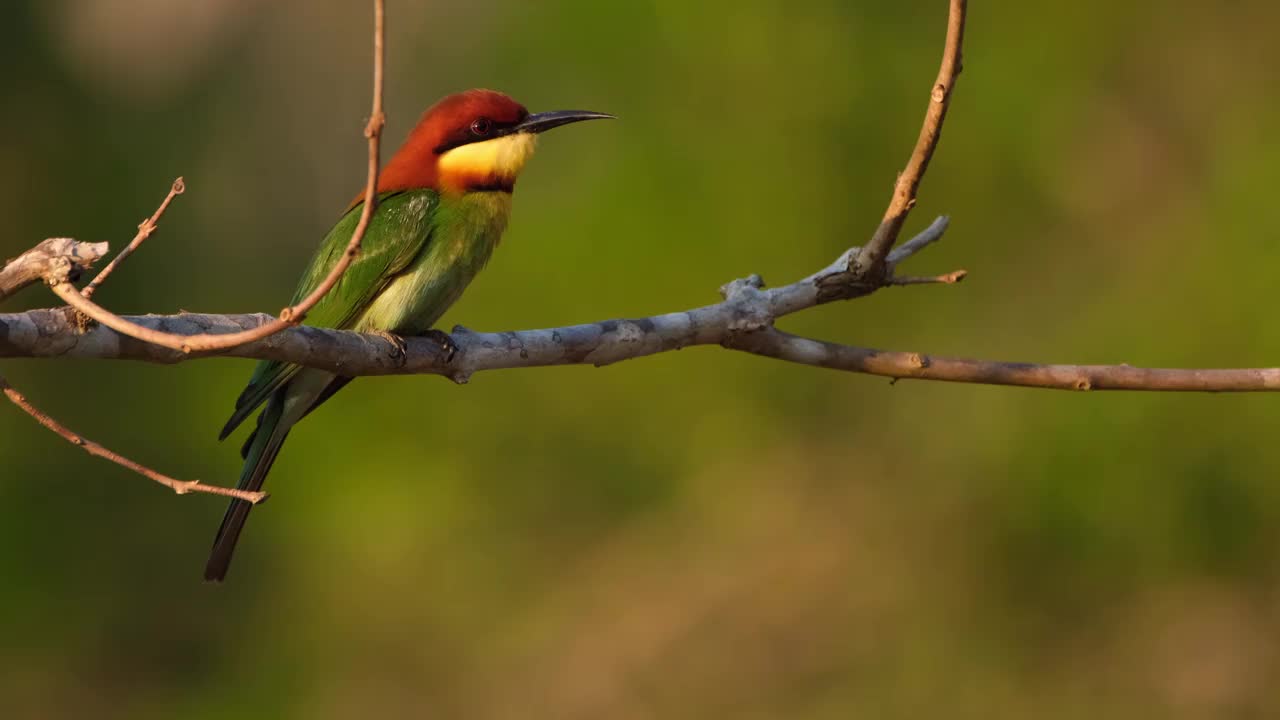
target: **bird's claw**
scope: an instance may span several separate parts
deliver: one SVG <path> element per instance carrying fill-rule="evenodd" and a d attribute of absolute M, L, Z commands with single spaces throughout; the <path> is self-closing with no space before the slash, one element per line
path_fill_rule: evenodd
<path fill-rule="evenodd" d="M 379 330 L 372 333 L 388 341 L 393 347 L 392 358 L 402 365 L 407 357 L 407 346 L 403 337 L 389 332 Z"/>
<path fill-rule="evenodd" d="M 448 363 L 452 361 L 459 350 L 459 346 L 448 333 L 437 329 L 432 329 L 424 333 L 423 337 L 430 339 L 440 345 L 445 354 L 445 362 Z"/>

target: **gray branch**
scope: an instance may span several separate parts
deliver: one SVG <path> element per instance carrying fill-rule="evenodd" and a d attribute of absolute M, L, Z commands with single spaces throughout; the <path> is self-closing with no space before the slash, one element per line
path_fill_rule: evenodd
<path fill-rule="evenodd" d="M 724 301 L 695 309 L 636 319 L 617 319 L 559 328 L 483 334 L 458 327 L 452 333 L 454 348 L 447 348 L 432 337 L 404 338 L 403 349 L 386 337 L 304 326 L 288 328 L 265 338 L 225 350 L 185 353 L 132 338 L 98 324 L 81 330 L 82 319 L 67 307 L 0 315 L 0 357 L 120 359 L 167 363 L 214 356 L 280 360 L 351 376 L 394 374 L 441 374 L 463 383 L 475 372 L 509 368 L 577 364 L 602 365 L 696 345 L 728 345 L 734 337 L 770 329 L 776 319 L 836 299 L 866 294 L 877 287 L 862 287 L 836 293 L 823 288 L 824 279 L 842 271 L 858 248 L 853 248 L 821 271 L 790 285 L 766 290 L 759 276 L 736 280 L 720 289 Z M 266 314 L 222 315 L 184 313 L 170 316 L 150 315 L 125 317 L 129 322 L 175 335 L 230 334 L 258 327 L 273 320 Z M 891 268 L 941 238 L 949 223 L 943 216 L 889 257 Z"/>
<path fill-rule="evenodd" d="M 822 270 L 790 285 L 768 290 L 758 275 L 736 280 L 721 288 L 722 302 L 685 311 L 634 319 L 617 319 L 559 328 L 489 333 L 454 327 L 451 348 L 431 336 L 406 338 L 399 344 L 388 337 L 304 326 L 289 327 L 267 337 L 227 349 L 186 353 L 126 336 L 97 323 L 84 328 L 84 320 L 68 307 L 0 315 L 0 357 L 111 359 L 174 363 L 207 356 L 277 360 L 327 370 L 341 375 L 438 374 L 462 383 L 479 371 L 541 366 L 587 364 L 598 366 L 693 346 L 711 345 L 804 365 L 889 377 L 1074 390 L 1280 391 L 1280 368 L 1209 369 L 1150 369 L 1119 365 L 1043 365 L 943 357 L 842 345 L 787 334 L 773 327 L 777 319 L 831 301 L 862 296 L 888 286 L 926 282 L 951 283 L 963 277 L 963 270 L 932 278 L 898 278 L 897 265 L 940 239 L 949 224 L 944 216 L 886 257 L 887 277 L 878 283 L 850 283 L 846 267 L 860 248 L 853 248 Z M 259 327 L 275 320 L 267 314 L 224 315 L 186 314 L 131 316 L 124 319 L 150 329 L 185 336 L 204 334 L 225 335 Z"/>

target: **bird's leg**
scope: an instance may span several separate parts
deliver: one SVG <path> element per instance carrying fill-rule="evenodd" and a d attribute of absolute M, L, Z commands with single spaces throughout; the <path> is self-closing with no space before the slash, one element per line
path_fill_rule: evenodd
<path fill-rule="evenodd" d="M 392 344 L 393 348 L 392 358 L 402 365 L 407 357 L 407 346 L 403 337 L 386 331 L 378 330 L 374 330 L 370 333 L 380 337 Z"/>
<path fill-rule="evenodd" d="M 449 334 L 441 330 L 432 328 L 420 336 L 430 339 L 440 345 L 445 354 L 445 360 L 446 364 L 452 361 L 459 349 L 458 345 Z"/>

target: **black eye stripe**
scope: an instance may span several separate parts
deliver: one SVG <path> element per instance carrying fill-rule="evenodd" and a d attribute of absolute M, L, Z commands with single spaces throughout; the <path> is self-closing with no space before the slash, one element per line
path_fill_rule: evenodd
<path fill-rule="evenodd" d="M 463 145 L 479 142 L 506 134 L 505 132 L 518 125 L 520 121 L 502 122 L 497 122 L 485 117 L 480 117 L 450 133 L 441 144 L 434 148 L 435 154 L 442 154 L 447 151 Z M 477 132 L 476 125 L 483 122 L 488 126 L 481 128 L 482 132 Z"/>

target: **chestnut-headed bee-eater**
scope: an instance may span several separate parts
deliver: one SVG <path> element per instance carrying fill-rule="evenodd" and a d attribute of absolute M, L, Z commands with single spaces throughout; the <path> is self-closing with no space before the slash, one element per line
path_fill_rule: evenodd
<path fill-rule="evenodd" d="M 530 112 L 507 95 L 489 90 L 471 90 L 446 97 L 426 111 L 401 148 L 386 164 L 377 184 L 378 201 L 359 254 L 333 289 L 311 310 L 306 322 L 318 326 L 401 336 L 426 334 L 488 261 L 508 223 L 514 183 L 534 150 L 538 133 L 574 122 L 613 117 L 607 114 L 583 111 Z M 237 487 L 259 491 L 292 426 L 353 379 L 339 374 L 275 361 L 260 361 L 220 436 L 224 438 L 265 402 L 254 431 L 243 446 L 244 465 Z M 362 212 L 363 196 L 359 197 L 327 235 L 303 275 L 293 302 L 308 295 L 325 277 L 346 248 Z M 233 500 L 219 528 L 204 574 L 206 580 L 222 581 L 252 504 Z"/>

